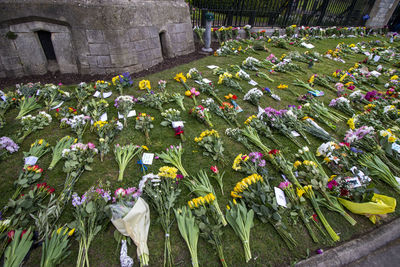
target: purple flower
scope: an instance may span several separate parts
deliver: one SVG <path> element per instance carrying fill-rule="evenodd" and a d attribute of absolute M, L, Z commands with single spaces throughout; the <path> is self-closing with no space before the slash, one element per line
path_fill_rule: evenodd
<path fill-rule="evenodd" d="M 9 153 L 13 153 L 18 151 L 19 150 L 19 146 L 11 139 L 8 137 L 4 136 L 0 138 L 0 151 L 4 149 L 8 151 Z"/>

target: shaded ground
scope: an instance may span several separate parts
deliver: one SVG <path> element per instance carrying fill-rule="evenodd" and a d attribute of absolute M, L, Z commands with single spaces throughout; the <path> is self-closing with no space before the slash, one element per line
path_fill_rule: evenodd
<path fill-rule="evenodd" d="M 42 75 L 35 75 L 27 76 L 16 78 L 4 78 L 0 79 L 0 88 L 11 86 L 19 83 L 40 82 L 43 84 L 50 83 L 56 84 L 61 83 L 65 85 L 75 84 L 81 82 L 94 82 L 98 80 L 112 80 L 110 79 L 120 73 L 92 75 L 70 74 L 62 74 L 58 71 L 54 73 L 47 72 L 49 73 Z M 171 68 L 197 60 L 208 55 L 200 53 L 202 46 L 196 43 L 196 47 L 195 52 L 190 54 L 177 57 L 173 58 L 164 59 L 164 61 L 148 69 L 130 75 L 132 78 L 136 78 L 145 76 L 149 75 Z M 212 43 L 211 47 L 215 50 L 219 47 L 219 43 Z"/>
<path fill-rule="evenodd" d="M 374 267 L 399 266 L 400 264 L 400 239 L 396 239 L 375 251 L 367 256 L 347 265 L 349 267 L 364 267 L 362 266 Z"/>

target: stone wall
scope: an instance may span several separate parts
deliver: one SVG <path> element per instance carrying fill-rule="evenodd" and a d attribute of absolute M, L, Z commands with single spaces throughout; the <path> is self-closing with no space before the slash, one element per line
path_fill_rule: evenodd
<path fill-rule="evenodd" d="M 47 62 L 35 31 L 40 30 L 45 30 L 52 33 L 52 40 L 59 68 L 62 73 L 103 74 L 107 73 L 136 72 L 150 67 L 163 61 L 163 57 L 174 57 L 189 53 L 194 51 L 193 35 L 188 6 L 183 0 L 162 0 L 158 1 L 136 0 L 82 0 L 78 1 L 68 0 L 1 0 L 0 5 L 0 77 L 9 76 L 18 76 L 34 74 L 43 74 L 47 72 Z M 15 40 L 8 39 L 5 34 L 10 31 L 18 35 Z M 163 40 L 162 48 L 160 39 Z"/>
<path fill-rule="evenodd" d="M 385 26 L 386 26 L 394 11 L 399 1 L 400 0 L 376 0 L 374 5 L 369 15 L 370 19 L 366 22 L 366 27 L 373 28 L 381 28 Z"/>

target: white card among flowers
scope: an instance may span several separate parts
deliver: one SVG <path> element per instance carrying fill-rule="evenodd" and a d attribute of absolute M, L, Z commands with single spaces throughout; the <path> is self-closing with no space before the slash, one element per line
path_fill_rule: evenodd
<path fill-rule="evenodd" d="M 36 163 L 38 159 L 39 158 L 34 156 L 30 156 L 28 157 L 27 157 L 24 159 L 25 163 L 25 165 L 32 165 L 36 164 Z"/>
<path fill-rule="evenodd" d="M 153 161 L 154 157 L 154 153 L 143 153 L 142 159 L 142 163 L 146 165 L 151 165 Z"/>
<path fill-rule="evenodd" d="M 284 191 L 277 187 L 274 187 L 275 194 L 277 202 L 277 204 L 286 208 L 287 206 L 287 204 L 285 196 Z"/>
<path fill-rule="evenodd" d="M 130 110 L 127 116 L 128 118 L 131 117 L 136 116 L 136 111 L 135 110 L 131 110 L 131 112 Z M 118 112 L 118 118 L 120 119 L 124 118 L 124 116 Z"/>

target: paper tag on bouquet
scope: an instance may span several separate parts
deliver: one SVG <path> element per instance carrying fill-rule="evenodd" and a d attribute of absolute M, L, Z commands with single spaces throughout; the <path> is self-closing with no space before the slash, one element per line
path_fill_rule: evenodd
<path fill-rule="evenodd" d="M 375 55 L 373 59 L 376 63 L 377 62 L 379 61 L 381 57 L 379 55 Z"/>
<path fill-rule="evenodd" d="M 361 187 L 362 185 L 358 177 L 351 177 L 349 178 L 345 178 L 346 182 L 350 187 L 350 188 L 354 188 Z"/>
<path fill-rule="evenodd" d="M 180 128 L 184 127 L 184 125 L 183 121 L 173 121 L 172 124 L 172 128 L 175 128 L 173 129 L 180 127 L 182 127 Z"/>
<path fill-rule="evenodd" d="M 256 81 L 252 80 L 251 79 L 248 83 L 253 86 L 259 85 L 258 84 Z"/>
<path fill-rule="evenodd" d="M 258 107 L 258 111 L 257 118 L 260 118 L 261 117 L 264 112 L 265 114 L 265 110 L 259 106 Z"/>
<path fill-rule="evenodd" d="M 151 165 L 153 161 L 154 157 L 154 153 L 143 153 L 142 162 L 143 164 L 147 165 Z"/>
<path fill-rule="evenodd" d="M 136 116 L 136 111 L 135 110 L 131 110 L 131 112 L 130 110 L 127 116 L 128 118 L 131 117 Z M 124 118 L 124 116 L 118 112 L 118 118 L 120 119 Z"/>
<path fill-rule="evenodd" d="M 236 112 L 239 113 L 243 111 L 243 109 L 233 100 L 231 100 L 231 102 L 234 107 Z"/>
<path fill-rule="evenodd" d="M 212 81 L 206 78 L 202 78 L 204 79 L 202 81 L 205 83 L 209 83 L 207 84 L 212 83 Z"/>
<path fill-rule="evenodd" d="M 103 98 L 107 98 L 111 96 L 112 94 L 111 90 L 110 92 L 104 92 L 103 94 Z M 96 91 L 93 96 L 98 98 L 101 97 L 101 93 L 100 91 Z"/>
<path fill-rule="evenodd" d="M 400 153 L 400 145 L 396 143 L 392 143 L 392 149 L 396 151 L 398 153 Z"/>
<path fill-rule="evenodd" d="M 212 69 L 218 68 L 218 66 L 214 65 L 208 65 L 207 68 Z"/>
<path fill-rule="evenodd" d="M 39 88 L 36 92 L 36 96 L 39 96 L 40 95 L 40 91 Z"/>
<path fill-rule="evenodd" d="M 38 159 L 39 158 L 34 156 L 30 156 L 28 157 L 27 157 L 24 159 L 25 163 L 25 165 L 32 165 L 36 164 L 36 163 Z"/>
<path fill-rule="evenodd" d="M 295 137 L 299 137 L 301 135 L 299 133 L 295 131 L 291 131 L 291 135 Z"/>
<path fill-rule="evenodd" d="M 285 196 L 284 191 L 277 187 L 274 187 L 275 194 L 277 202 L 277 204 L 286 208 L 287 206 L 287 204 Z"/>

